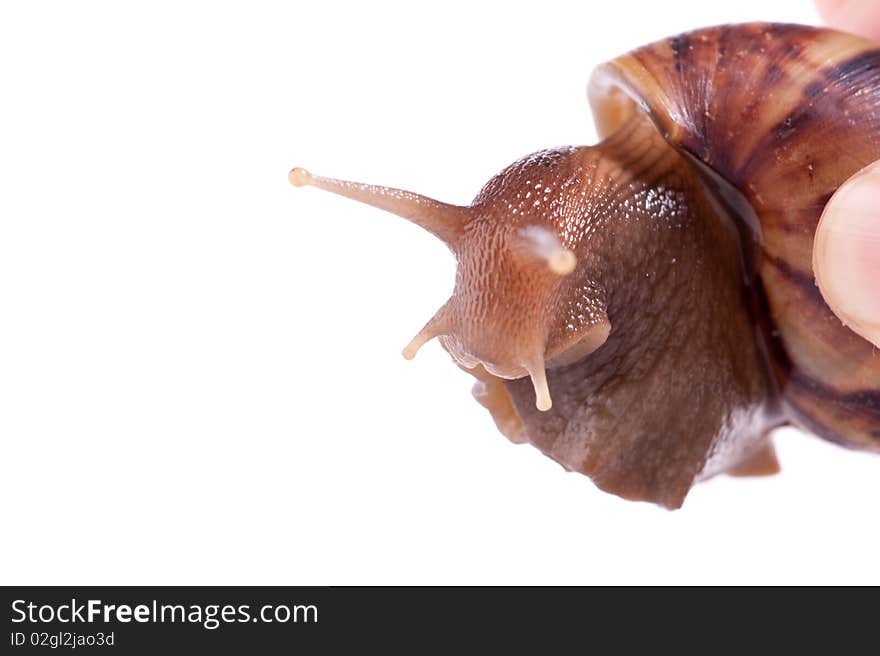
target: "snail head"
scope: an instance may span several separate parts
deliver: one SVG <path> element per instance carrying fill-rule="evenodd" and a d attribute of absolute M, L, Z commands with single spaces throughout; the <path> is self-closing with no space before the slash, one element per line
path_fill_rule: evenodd
<path fill-rule="evenodd" d="M 449 205 L 408 191 L 315 176 L 301 168 L 293 168 L 288 177 L 293 186 L 313 186 L 389 211 L 413 222 L 440 238 L 454 253 L 458 267 L 453 294 L 402 351 L 405 358 L 412 359 L 423 344 L 436 337 L 459 365 L 469 370 L 479 366 L 497 377 L 509 379 L 531 376 L 538 410 L 549 410 L 552 404 L 545 368 L 573 362 L 603 344 L 611 328 L 602 308 L 583 309 L 583 275 L 572 275 L 589 264 L 577 256 L 579 233 L 568 228 L 579 220 L 588 197 L 588 187 L 577 174 L 578 148 L 537 152 L 513 164 L 489 181 L 470 206 Z"/>

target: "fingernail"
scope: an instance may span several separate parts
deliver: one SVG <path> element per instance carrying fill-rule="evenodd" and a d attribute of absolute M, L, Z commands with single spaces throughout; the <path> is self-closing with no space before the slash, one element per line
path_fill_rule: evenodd
<path fill-rule="evenodd" d="M 828 305 L 851 329 L 880 346 L 880 162 L 876 162 L 852 177 L 839 188 L 826 207 L 820 220 L 814 243 L 813 266 L 819 287 Z"/>

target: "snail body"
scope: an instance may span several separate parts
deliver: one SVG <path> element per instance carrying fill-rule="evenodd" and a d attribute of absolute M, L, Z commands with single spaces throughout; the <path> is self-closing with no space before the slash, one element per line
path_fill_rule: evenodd
<path fill-rule="evenodd" d="M 762 475 L 779 470 L 768 432 L 789 423 L 849 447 L 880 451 L 880 359 L 870 344 L 839 322 L 814 286 L 811 244 L 822 209 L 841 183 L 880 156 L 880 48 L 848 34 L 810 27 L 753 23 L 700 30 L 650 44 L 601 66 L 592 76 L 588 93 L 602 141 L 598 145 L 541 151 L 516 162 L 492 179 L 468 207 L 447 205 L 408 192 L 315 177 L 298 168 L 290 173 L 293 184 L 318 186 L 399 213 L 440 237 L 454 253 L 458 263 L 454 293 L 403 352 L 411 358 L 422 344 L 435 336 L 458 364 L 476 377 L 474 397 L 489 409 L 500 430 L 514 441 L 531 443 L 567 469 L 586 474 L 602 489 L 627 498 L 678 508 L 694 483 L 719 473 Z"/>

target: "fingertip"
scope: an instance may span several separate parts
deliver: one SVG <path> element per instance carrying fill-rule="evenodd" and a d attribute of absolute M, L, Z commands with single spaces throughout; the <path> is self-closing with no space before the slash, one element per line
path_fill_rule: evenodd
<path fill-rule="evenodd" d="M 826 206 L 819 223 L 814 241 L 813 266 L 817 283 L 828 305 L 848 327 L 880 347 L 880 162 L 875 162 L 846 181 L 837 191 Z"/>
<path fill-rule="evenodd" d="M 815 4 L 818 12 L 823 21 L 830 25 L 838 14 L 848 3 L 844 0 L 815 0 Z"/>
<path fill-rule="evenodd" d="M 815 5 L 822 19 L 829 27 L 861 36 L 869 39 L 880 40 L 880 4 L 874 0 L 816 0 Z"/>

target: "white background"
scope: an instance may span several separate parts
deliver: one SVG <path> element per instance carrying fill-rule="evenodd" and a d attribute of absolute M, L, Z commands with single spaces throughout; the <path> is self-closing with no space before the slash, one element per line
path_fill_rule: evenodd
<path fill-rule="evenodd" d="M 813 7 L 804 2 L 543 2 L 446 2 L 419 9 L 415 3 L 266 2 L 226 3 L 10 2 L 0 8 L 0 522 L 0 582 L 37 584 L 646 583 L 878 583 L 880 460 L 789 430 L 778 435 L 783 474 L 766 480 L 720 478 L 694 488 L 683 510 L 674 513 L 607 495 L 528 447 L 509 444 L 470 395 L 471 382 L 433 342 L 410 364 L 398 352 L 451 291 L 454 261 L 441 243 L 400 219 L 311 189 L 292 189 L 285 178 L 290 167 L 403 187 L 452 202 L 467 203 L 487 179 L 514 159 L 545 146 L 591 143 L 595 138 L 583 90 L 594 65 L 643 43 L 702 25 L 759 18 L 815 23 Z"/>

